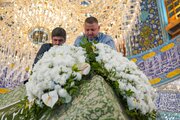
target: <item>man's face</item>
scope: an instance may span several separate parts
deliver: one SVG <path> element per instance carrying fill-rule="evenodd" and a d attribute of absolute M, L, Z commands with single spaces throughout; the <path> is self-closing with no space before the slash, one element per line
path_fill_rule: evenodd
<path fill-rule="evenodd" d="M 100 26 L 96 23 L 91 24 L 89 23 L 85 23 L 84 27 L 85 33 L 85 35 L 89 38 L 87 39 L 91 39 L 97 36 L 99 32 L 100 28 Z"/>
<path fill-rule="evenodd" d="M 52 44 L 55 45 L 61 45 L 65 43 L 65 39 L 63 37 L 59 36 L 55 36 L 53 37 L 52 38 Z"/>

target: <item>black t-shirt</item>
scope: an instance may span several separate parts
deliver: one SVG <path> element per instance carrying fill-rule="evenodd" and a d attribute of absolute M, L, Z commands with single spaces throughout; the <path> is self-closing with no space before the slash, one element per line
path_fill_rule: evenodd
<path fill-rule="evenodd" d="M 37 54 L 34 60 L 33 66 L 33 68 L 35 64 L 41 59 L 45 52 L 49 50 L 53 45 L 50 43 L 46 43 L 42 45 Z"/>

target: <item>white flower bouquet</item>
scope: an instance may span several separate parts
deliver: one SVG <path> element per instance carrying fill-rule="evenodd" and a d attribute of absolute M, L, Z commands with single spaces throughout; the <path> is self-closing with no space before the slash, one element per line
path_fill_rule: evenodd
<path fill-rule="evenodd" d="M 48 52 L 44 53 L 43 57 L 42 57 L 34 67 L 32 71 L 32 75 L 30 76 L 29 80 L 26 84 L 27 95 L 29 101 L 34 103 L 35 102 L 39 104 L 41 106 L 44 104 L 52 108 L 59 99 L 59 98 L 63 98 L 65 103 L 69 103 L 70 102 L 72 98 L 69 92 L 70 89 L 74 86 L 76 81 L 80 81 L 82 77 L 83 73 L 85 75 L 89 73 L 90 69 L 90 64 L 89 66 L 86 62 L 85 64 L 86 55 L 86 51 L 84 51 L 80 46 L 79 48 L 72 46 L 66 45 L 65 45 L 58 47 L 56 46 L 51 48 Z"/>

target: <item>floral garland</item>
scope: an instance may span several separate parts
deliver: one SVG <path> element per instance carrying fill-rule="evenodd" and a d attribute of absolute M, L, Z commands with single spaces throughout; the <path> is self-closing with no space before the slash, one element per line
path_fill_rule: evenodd
<path fill-rule="evenodd" d="M 28 83 L 26 85 L 27 94 L 27 98 L 21 102 L 21 109 L 15 114 L 27 119 L 34 117 L 34 119 L 42 118 L 42 115 L 46 113 L 48 114 L 56 104 L 60 105 L 71 101 L 73 96 L 77 93 L 78 87 L 83 80 L 82 76 L 87 75 L 92 76 L 97 74 L 102 76 L 113 88 L 123 104 L 127 114 L 132 118 L 141 120 L 150 118 L 155 120 L 156 114 L 156 108 L 154 102 L 156 94 L 148 81 L 147 77 L 139 70 L 135 63 L 130 61 L 119 53 L 113 50 L 109 46 L 100 43 L 96 44 L 83 40 L 83 44 L 81 44 L 81 47 L 77 47 L 65 45 L 58 47 L 53 47 L 47 52 L 43 56 L 34 67 Z"/>
<path fill-rule="evenodd" d="M 155 99 L 157 96 L 157 94 L 149 82 L 148 79 L 144 73 L 138 69 L 137 65 L 134 62 L 130 61 L 120 53 L 112 49 L 108 45 L 101 43 L 91 43 L 84 39 L 82 44 L 80 45 L 84 48 L 85 48 L 89 58 L 89 63 L 92 67 L 91 71 L 95 74 L 101 75 L 112 87 L 120 98 L 121 102 L 123 102 L 123 104 L 126 110 L 126 112 L 130 117 L 141 120 L 144 119 L 149 119 L 147 118 L 155 119 L 156 117 L 156 112 Z"/>
<path fill-rule="evenodd" d="M 155 104 L 155 99 L 157 95 L 154 90 L 152 86 L 150 84 L 147 77 L 146 76 L 143 72 L 139 70 L 135 63 L 122 56 L 122 54 L 117 52 L 113 50 L 108 46 L 104 44 L 100 43 L 95 45 L 96 47 L 95 53 L 99 54 L 96 58 L 96 61 L 104 67 L 108 72 L 107 77 L 111 82 L 116 83 L 118 83 L 118 88 L 120 88 L 116 91 L 127 101 L 128 108 L 127 110 L 128 110 L 130 114 L 136 112 L 137 115 L 146 117 L 154 117 L 154 113 L 156 108 Z M 131 116 L 134 117 L 136 116 Z"/>

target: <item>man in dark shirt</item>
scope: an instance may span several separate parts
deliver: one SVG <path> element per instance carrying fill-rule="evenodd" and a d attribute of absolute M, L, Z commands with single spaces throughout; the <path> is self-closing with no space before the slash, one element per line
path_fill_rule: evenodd
<path fill-rule="evenodd" d="M 57 27 L 54 29 L 53 28 L 52 35 L 52 43 L 46 43 L 42 45 L 37 54 L 34 60 L 33 67 L 38 61 L 39 60 L 40 60 L 45 52 L 49 50 L 52 46 L 57 45 L 59 46 L 60 45 L 64 44 L 66 41 L 66 32 L 63 28 Z"/>
<path fill-rule="evenodd" d="M 58 46 L 64 44 L 66 41 L 66 32 L 63 28 L 59 27 L 55 27 L 57 28 L 53 29 L 51 36 L 52 38 L 52 43 L 46 43 L 42 45 L 37 54 L 34 60 L 34 62 L 32 66 L 32 69 L 36 63 L 41 59 L 45 52 L 49 50 L 51 47 L 56 45 Z M 24 83 L 25 85 L 28 81 L 28 79 L 24 81 Z"/>

